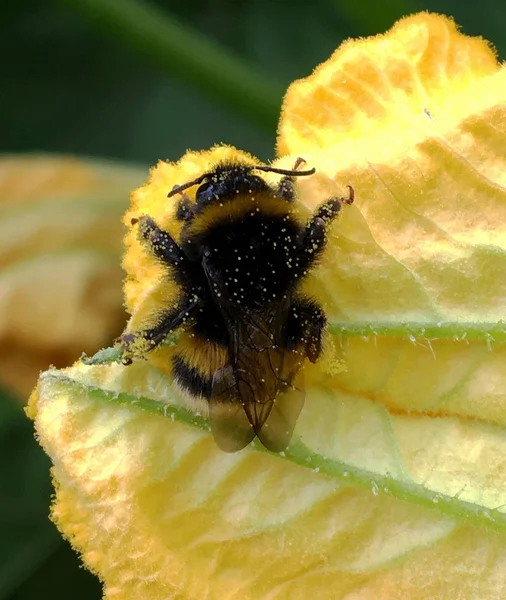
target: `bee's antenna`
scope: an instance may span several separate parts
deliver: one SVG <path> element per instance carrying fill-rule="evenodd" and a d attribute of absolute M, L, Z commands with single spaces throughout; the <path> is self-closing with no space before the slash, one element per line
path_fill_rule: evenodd
<path fill-rule="evenodd" d="M 295 169 L 291 170 L 280 169 L 267 166 L 255 166 L 251 168 L 256 170 L 260 170 L 266 172 L 270 172 L 290 177 L 307 176 L 314 174 L 317 170 L 314 168 L 304 171 L 299 171 Z"/>
<path fill-rule="evenodd" d="M 347 185 L 347 186 L 349 193 L 348 198 L 344 198 L 343 201 L 344 203 L 349 205 L 353 203 L 354 201 L 355 196 L 355 192 L 353 186 L 349 185 Z"/>
<path fill-rule="evenodd" d="M 176 194 L 181 193 L 192 186 L 200 184 L 205 178 L 209 176 L 209 173 L 206 173 L 191 181 L 181 185 L 175 185 L 172 189 L 167 195 L 168 199 Z"/>

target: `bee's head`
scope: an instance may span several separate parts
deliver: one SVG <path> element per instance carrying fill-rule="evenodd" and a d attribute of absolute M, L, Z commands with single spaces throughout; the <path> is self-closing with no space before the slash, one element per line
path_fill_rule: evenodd
<path fill-rule="evenodd" d="M 253 194 L 270 190 L 268 183 L 260 176 L 255 174 L 254 171 L 272 172 L 289 177 L 310 175 L 314 173 L 315 169 L 304 171 L 278 169 L 271 167 L 259 165 L 249 165 L 237 162 L 225 162 L 219 164 L 212 170 L 185 184 L 176 186 L 168 193 L 168 197 L 181 193 L 192 186 L 199 185 L 195 195 L 196 212 L 202 211 L 209 204 L 231 199 L 241 194 Z"/>
<path fill-rule="evenodd" d="M 220 202 L 232 199 L 238 195 L 246 193 L 251 194 L 258 192 L 263 192 L 268 190 L 268 185 L 260 176 L 253 174 L 253 167 L 243 164 L 232 163 L 219 165 L 212 171 L 206 174 L 199 186 L 196 192 L 195 199 L 197 212 L 214 202 Z"/>

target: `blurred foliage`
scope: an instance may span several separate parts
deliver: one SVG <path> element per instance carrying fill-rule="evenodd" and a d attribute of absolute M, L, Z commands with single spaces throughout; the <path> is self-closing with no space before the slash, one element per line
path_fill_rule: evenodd
<path fill-rule="evenodd" d="M 98 156 L 151 164 L 160 158 L 176 159 L 188 148 L 206 148 L 218 142 L 231 143 L 266 160 L 273 156 L 278 111 L 284 91 L 291 80 L 308 75 L 316 65 L 325 60 L 344 38 L 382 32 L 401 16 L 424 9 L 452 15 L 466 33 L 483 36 L 495 43 L 500 57 L 506 56 L 506 43 L 502 31 L 506 16 L 506 4 L 500 0 L 484 0 L 478 5 L 470 0 L 359 0 L 317 0 L 313 2 L 256 0 L 179 0 L 150 2 L 139 0 L 5 0 L 0 7 L 0 53 L 3 59 L 0 122 L 0 151 L 5 153 L 42 151 Z M 100 598 L 100 586 L 93 576 L 79 568 L 78 560 L 47 519 L 50 486 L 47 460 L 33 439 L 32 428 L 13 399 L 3 394 L 0 400 L 0 478 L 1 492 L 0 600 L 22 600 L 30 598 Z"/>
<path fill-rule="evenodd" d="M 49 477 L 49 460 L 33 439 L 33 429 L 21 410 L 18 402 L 0 389 L 0 488 L 2 492 L 0 496 L 0 599 L 29 600 L 36 597 L 41 598 L 63 599 L 72 594 L 75 598 L 100 599 L 100 585 L 94 577 L 79 566 L 78 560 L 68 544 L 61 537 L 47 517 L 51 488 Z"/>
<path fill-rule="evenodd" d="M 16 395 L 26 399 L 35 385 L 41 370 L 45 370 L 49 364 L 65 368 L 84 353 L 93 353 L 122 332 L 126 316 L 122 303 L 122 282 L 124 275 L 120 265 L 124 231 L 121 219 L 130 190 L 143 183 L 146 169 L 134 168 L 116 162 L 50 154 L 15 154 L 0 156 L 0 383 Z"/>

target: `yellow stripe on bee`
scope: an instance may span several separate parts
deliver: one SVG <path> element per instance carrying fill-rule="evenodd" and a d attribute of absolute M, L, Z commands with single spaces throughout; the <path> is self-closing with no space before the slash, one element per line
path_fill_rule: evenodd
<path fill-rule="evenodd" d="M 264 192 L 265 193 L 246 194 L 242 194 L 220 203 L 211 205 L 203 210 L 190 225 L 188 235 L 198 235 L 210 229 L 215 225 L 237 220 L 249 215 L 253 217 L 256 213 L 269 216 L 291 216 L 295 214 L 293 207 L 285 199 L 274 197 Z"/>
<path fill-rule="evenodd" d="M 229 361 L 229 355 L 228 350 L 215 343 L 205 341 L 191 333 L 183 333 L 180 337 L 177 344 L 177 354 L 184 362 L 187 366 L 196 370 L 201 375 L 211 379 L 217 370 L 225 366 Z"/>

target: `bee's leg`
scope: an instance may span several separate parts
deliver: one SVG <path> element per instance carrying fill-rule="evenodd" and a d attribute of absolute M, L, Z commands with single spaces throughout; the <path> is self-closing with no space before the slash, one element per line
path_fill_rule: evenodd
<path fill-rule="evenodd" d="M 145 245 L 151 254 L 165 264 L 183 273 L 188 269 L 189 261 L 186 256 L 169 233 L 161 229 L 151 217 L 144 215 L 137 219 L 132 219 L 132 225 L 138 223 L 138 234 L 139 238 Z"/>
<path fill-rule="evenodd" d="M 352 187 L 348 186 L 350 195 L 346 198 L 331 198 L 319 206 L 307 224 L 299 242 L 299 247 L 301 258 L 298 262 L 298 267 L 301 277 L 309 269 L 324 249 L 326 242 L 327 227 L 339 213 L 343 204 L 351 204 L 354 199 L 354 191 Z"/>
<path fill-rule="evenodd" d="M 192 204 L 189 198 L 186 194 L 182 193 L 181 197 L 178 202 L 176 214 L 176 219 L 180 221 L 188 221 L 192 219 L 194 215 Z"/>
<path fill-rule="evenodd" d="M 351 205 L 354 201 L 354 189 L 351 185 L 347 185 L 349 192 L 348 197 L 333 197 L 321 204 L 314 213 L 312 219 L 320 218 L 326 222 L 324 223 L 330 223 L 339 213 L 343 204 Z"/>
<path fill-rule="evenodd" d="M 277 187 L 276 191 L 278 195 L 288 202 L 292 202 L 295 197 L 295 192 L 294 183 L 297 175 L 287 175 L 282 177 Z M 295 172 L 301 165 L 305 164 L 305 160 L 298 157 L 292 169 Z"/>
<path fill-rule="evenodd" d="M 122 360 L 123 364 L 131 364 L 134 358 L 143 358 L 146 353 L 154 349 L 166 338 L 168 334 L 177 329 L 191 319 L 196 311 L 201 307 L 202 302 L 197 293 L 190 295 L 182 300 L 175 308 L 160 314 L 155 325 L 151 328 L 139 331 L 126 332 L 121 335 L 119 342 L 123 351 L 123 356 Z"/>
<path fill-rule="evenodd" d="M 314 301 L 306 298 L 297 298 L 291 306 L 287 324 L 287 345 L 288 349 L 296 349 L 302 345 L 309 360 L 314 363 L 321 354 L 322 344 L 322 336 L 324 328 L 326 324 L 326 318 L 324 313 L 320 306 Z"/>

